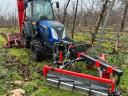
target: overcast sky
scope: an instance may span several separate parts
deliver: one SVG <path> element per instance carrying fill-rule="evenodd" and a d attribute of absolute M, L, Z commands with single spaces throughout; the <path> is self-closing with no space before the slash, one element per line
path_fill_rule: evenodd
<path fill-rule="evenodd" d="M 3 14 L 3 11 L 7 11 L 10 12 L 10 11 L 13 11 L 17 9 L 17 5 L 16 5 L 18 3 L 16 2 L 17 0 L 0 0 L 0 8 L 1 10 L 0 10 L 0 13 L 2 11 Z M 59 1 L 62 4 L 62 2 L 64 2 L 65 0 L 53 0 L 53 1 Z M 9 8 L 6 7 L 8 6 Z M 5 10 L 8 9 L 8 10 Z M 9 5 L 9 6 L 8 5 Z M 1 8 L 2 7 L 2 8 Z"/>
<path fill-rule="evenodd" d="M 1 13 L 13 12 L 17 10 L 17 0 L 0 0 L 0 8 L 1 10 L 0 10 L 0 15 Z M 64 6 L 64 3 L 67 2 L 67 0 L 52 0 L 52 1 L 59 1 L 61 6 Z M 88 4 L 87 2 L 91 1 L 91 0 L 82 0 L 85 1 L 86 4 Z M 76 0 L 71 0 L 71 1 L 76 1 Z M 7 8 L 7 6 L 9 7 Z M 82 1 L 80 0 L 80 1 Z M 6 10 L 7 9 L 7 10 Z M 6 12 L 5 11 L 6 11 Z"/>
<path fill-rule="evenodd" d="M 0 14 L 2 14 L 10 12 L 15 12 L 17 9 L 17 0 L 0 0 Z M 86 7 L 84 6 L 88 7 L 92 7 L 91 2 L 92 4 L 92 0 L 80 0 L 80 2 L 83 1 L 84 1 L 84 2 L 83 6 Z M 59 1 L 61 6 L 64 6 L 64 2 L 65 3 L 68 1 L 66 0 L 51 0 L 54 1 Z M 98 2 L 100 0 L 94 0 Z M 70 0 L 73 1 L 77 1 L 75 0 Z M 71 6 L 72 5 L 68 6 L 71 7 Z M 8 5 L 8 9 L 7 7 Z M 70 2 L 70 4 L 71 4 L 71 3 Z M 97 5 L 97 4 L 96 3 L 96 5 Z"/>

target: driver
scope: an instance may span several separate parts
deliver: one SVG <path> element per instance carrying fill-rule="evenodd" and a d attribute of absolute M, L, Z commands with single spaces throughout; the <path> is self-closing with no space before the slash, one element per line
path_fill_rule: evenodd
<path fill-rule="evenodd" d="M 44 15 L 40 16 L 39 20 L 48 20 L 47 16 L 42 16 Z"/>

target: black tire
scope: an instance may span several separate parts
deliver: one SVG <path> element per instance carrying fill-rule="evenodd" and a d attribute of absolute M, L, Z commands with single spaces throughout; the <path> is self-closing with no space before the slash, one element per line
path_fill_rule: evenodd
<path fill-rule="evenodd" d="M 30 41 L 28 40 L 24 37 L 23 36 L 23 41 L 25 49 L 26 48 L 30 48 Z"/>
<path fill-rule="evenodd" d="M 23 39 L 24 47 L 26 48 L 30 48 L 30 40 L 28 38 L 27 34 L 25 32 L 25 28 L 23 28 Z"/>
<path fill-rule="evenodd" d="M 47 48 L 44 44 L 44 43 L 37 39 L 33 39 L 35 40 L 32 40 L 31 44 L 31 48 L 32 56 L 34 61 L 41 61 L 47 58 L 48 57 L 48 53 Z"/>

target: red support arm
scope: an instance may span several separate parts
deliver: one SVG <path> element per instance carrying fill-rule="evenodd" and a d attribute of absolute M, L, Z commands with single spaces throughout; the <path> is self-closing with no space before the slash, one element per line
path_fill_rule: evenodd
<path fill-rule="evenodd" d="M 18 11 L 18 15 L 19 21 L 20 32 L 22 32 L 22 28 L 24 17 L 25 10 L 24 5 L 24 0 L 17 0 Z"/>

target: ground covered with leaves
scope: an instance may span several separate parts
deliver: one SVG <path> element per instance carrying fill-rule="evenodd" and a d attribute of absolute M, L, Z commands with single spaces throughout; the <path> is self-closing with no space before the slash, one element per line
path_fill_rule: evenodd
<path fill-rule="evenodd" d="M 82 94 L 75 92 L 63 90 L 56 88 L 49 87 L 45 85 L 45 80 L 42 75 L 42 70 L 43 66 L 47 64 L 52 65 L 52 60 L 46 60 L 42 62 L 34 62 L 32 59 L 31 53 L 30 50 L 23 48 L 14 48 L 6 49 L 2 48 L 2 45 L 5 40 L 4 39 L 0 34 L 0 96 L 11 96 L 11 94 L 13 94 L 15 90 L 16 89 L 26 96 L 83 96 Z M 109 43 L 111 42 L 106 43 L 102 43 L 103 47 L 101 51 L 106 53 L 108 62 L 114 64 L 120 68 L 124 73 L 122 79 L 121 77 L 121 82 L 120 87 L 124 96 L 128 96 L 128 51 L 127 46 L 128 38 L 125 34 L 124 36 L 120 38 L 125 42 L 124 48 L 123 46 L 118 53 L 114 54 L 112 54 L 113 49 L 113 45 Z M 87 40 L 88 40 L 89 37 L 82 33 L 78 33 L 77 35 L 76 33 L 74 40 L 79 42 L 83 42 Z M 84 72 L 84 69 L 80 69 L 83 70 Z"/>

